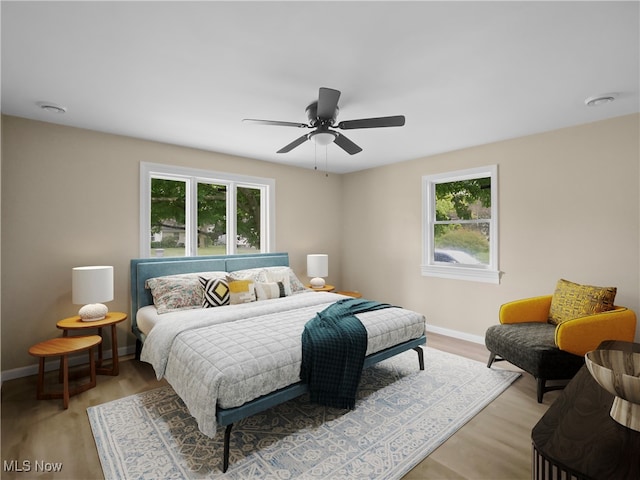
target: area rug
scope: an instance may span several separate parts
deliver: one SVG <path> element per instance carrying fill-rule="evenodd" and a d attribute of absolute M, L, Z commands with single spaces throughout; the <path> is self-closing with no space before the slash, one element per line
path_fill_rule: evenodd
<path fill-rule="evenodd" d="M 425 458 L 508 387 L 520 374 L 487 366 L 482 363 L 425 347 L 425 371 L 419 371 L 416 351 L 408 351 L 367 369 L 363 373 L 355 410 L 347 411 L 311 405 L 306 395 L 239 422 L 233 428 L 231 438 L 230 465 L 227 473 L 222 473 L 222 452 L 224 428 L 220 428 L 215 438 L 209 438 L 200 433 L 194 420 L 173 390 L 167 386 L 89 408 L 88 413 L 105 479 L 271 479 L 398 479 Z"/>

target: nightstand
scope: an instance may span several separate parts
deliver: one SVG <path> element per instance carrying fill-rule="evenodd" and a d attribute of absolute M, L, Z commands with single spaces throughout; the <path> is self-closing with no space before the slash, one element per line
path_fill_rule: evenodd
<path fill-rule="evenodd" d="M 118 350 L 116 324 L 117 324 L 127 319 L 127 314 L 119 312 L 108 312 L 105 318 L 97 321 L 82 321 L 79 316 L 75 316 L 64 319 L 57 322 L 57 328 L 63 329 L 63 337 L 68 337 L 69 330 L 77 330 L 98 329 L 98 333 L 102 338 L 102 327 L 110 327 L 111 333 L 112 357 L 112 364 L 111 368 L 102 367 L 103 359 L 103 353 L 102 342 L 99 346 L 96 373 L 104 375 L 110 375 L 114 376 L 119 374 Z"/>
<path fill-rule="evenodd" d="M 307 284 L 306 287 L 314 291 L 323 292 L 331 292 L 335 290 L 335 286 L 327 284 L 324 286 L 320 288 L 314 288 L 309 284 Z"/>
<path fill-rule="evenodd" d="M 69 397 L 83 392 L 96 386 L 96 369 L 94 361 L 93 347 L 97 345 L 101 345 L 102 337 L 95 335 L 88 336 L 79 336 L 67 338 L 57 338 L 41 342 L 29 348 L 29 354 L 39 358 L 39 364 L 37 386 L 37 399 L 52 399 L 63 398 L 63 408 L 67 410 L 69 403 Z M 69 372 L 68 355 L 75 353 L 82 352 L 88 350 L 90 363 L 89 372 L 89 381 L 72 389 L 69 386 Z M 61 368 L 59 373 L 63 384 L 63 388 L 62 392 L 45 393 L 44 389 L 45 357 L 61 356 L 60 361 Z"/>
<path fill-rule="evenodd" d="M 337 291 L 335 293 L 351 297 L 356 298 L 362 298 L 362 294 L 360 292 L 356 291 Z"/>

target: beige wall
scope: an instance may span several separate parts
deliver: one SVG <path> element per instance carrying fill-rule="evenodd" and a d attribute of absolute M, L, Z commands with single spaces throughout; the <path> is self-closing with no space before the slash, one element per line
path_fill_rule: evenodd
<path fill-rule="evenodd" d="M 138 256 L 139 162 L 146 161 L 276 178 L 276 250 L 289 252 L 293 269 L 306 281 L 305 255 L 314 251 L 330 254 L 330 282 L 343 289 L 359 289 L 368 297 L 396 303 L 426 314 L 428 325 L 478 338 L 496 321 L 499 304 L 512 299 L 552 292 L 557 279 L 563 277 L 577 282 L 618 286 L 617 303 L 640 311 L 640 188 L 639 115 L 634 115 L 478 147 L 345 175 L 325 176 L 314 171 L 10 117 L 2 117 L 2 333 L 2 371 L 35 364 L 26 352 L 30 344 L 58 335 L 56 320 L 75 314 L 78 307 L 71 304 L 71 267 L 102 263 L 114 265 L 116 274 L 115 301 L 108 303 L 111 310 L 129 311 L 129 260 Z M 500 266 L 504 274 L 500 285 L 422 277 L 420 273 L 421 251 L 421 175 L 496 163 L 499 167 L 500 196 Z M 118 327 L 120 345 L 133 345 L 129 322 Z M 315 206 L 305 199 L 322 196 L 322 206 Z"/>
<path fill-rule="evenodd" d="M 342 236 L 343 288 L 360 289 L 367 296 L 392 302 L 424 313 L 430 326 L 482 337 L 487 327 L 497 322 L 497 312 L 502 303 L 519 298 L 552 293 L 556 282 L 561 277 L 577 282 L 618 287 L 616 302 L 640 312 L 640 191 L 639 115 L 634 115 L 472 148 L 347 175 L 343 179 L 344 220 Z M 499 285 L 425 277 L 420 274 L 422 230 L 421 219 L 421 179 L 423 175 L 469 168 L 497 163 L 499 171 L 499 252 L 502 279 Z"/>
<path fill-rule="evenodd" d="M 139 162 L 154 162 L 274 178 L 276 182 L 276 250 L 289 252 L 292 266 L 302 280 L 306 282 L 306 253 L 328 253 L 330 257 L 330 281 L 336 283 L 340 277 L 339 213 L 341 204 L 342 177 L 338 175 L 325 176 L 319 172 L 146 141 L 5 116 L 2 123 L 2 308 L 2 371 L 37 363 L 26 351 L 33 343 L 61 335 L 55 326 L 57 320 L 76 314 L 79 307 L 71 304 L 71 270 L 75 265 L 108 264 L 115 266 L 115 300 L 108 304 L 110 310 L 129 312 L 129 260 L 139 256 Z M 132 345 L 134 341 L 129 321 L 119 326 L 119 346 Z M 322 205 L 314 205 L 305 199 L 323 197 Z"/>

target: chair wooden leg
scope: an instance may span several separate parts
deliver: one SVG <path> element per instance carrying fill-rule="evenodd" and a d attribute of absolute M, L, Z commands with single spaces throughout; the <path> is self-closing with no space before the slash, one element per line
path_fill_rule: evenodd
<path fill-rule="evenodd" d="M 93 388 L 95 387 L 97 382 L 96 373 L 97 368 L 96 367 L 96 363 L 94 360 L 94 354 L 93 349 L 89 349 L 90 381 L 88 389 L 89 388 Z"/>
<path fill-rule="evenodd" d="M 66 355 L 62 355 L 63 371 L 63 405 L 64 409 L 68 409 L 69 403 L 70 392 L 69 391 L 69 382 L 68 359 L 68 355 L 64 354 Z"/>
<path fill-rule="evenodd" d="M 45 361 L 44 357 L 39 357 L 39 366 L 37 386 L 37 394 L 36 398 L 39 400 L 43 399 L 44 385 L 44 373 Z"/>

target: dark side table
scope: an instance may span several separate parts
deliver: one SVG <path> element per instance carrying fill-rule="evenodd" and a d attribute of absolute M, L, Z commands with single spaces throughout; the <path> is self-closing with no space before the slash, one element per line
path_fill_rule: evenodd
<path fill-rule="evenodd" d="M 532 430 L 533 455 L 532 478 L 548 480 L 563 479 L 620 479 L 640 479 L 640 433 L 620 425 L 609 416 L 614 397 L 596 383 L 585 366 L 576 375 Z M 610 341 L 602 344 L 599 348 L 604 348 L 640 352 L 640 344 Z"/>

